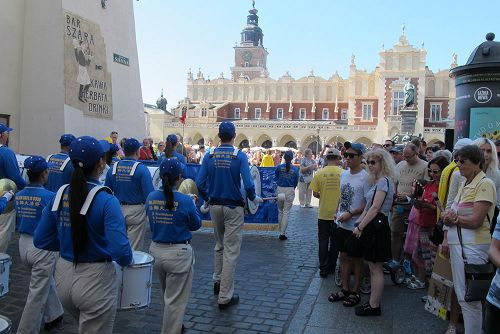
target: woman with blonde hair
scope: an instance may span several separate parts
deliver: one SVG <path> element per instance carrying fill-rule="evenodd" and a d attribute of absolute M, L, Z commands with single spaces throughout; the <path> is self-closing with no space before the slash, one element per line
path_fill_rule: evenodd
<path fill-rule="evenodd" d="M 308 148 L 304 152 L 304 157 L 301 159 L 299 171 L 300 171 L 299 178 L 299 198 L 300 204 L 302 208 L 311 208 L 311 202 L 312 190 L 308 187 L 312 181 L 313 177 L 313 172 L 319 167 L 313 157 L 312 150 Z"/>
<path fill-rule="evenodd" d="M 390 154 L 384 149 L 376 149 L 366 153 L 365 156 L 368 167 L 368 177 L 367 181 L 371 182 L 371 187 L 365 194 L 366 207 L 361 215 L 356 222 L 356 226 L 353 232 L 353 236 L 359 239 L 359 246 L 364 258 L 368 263 L 370 269 L 371 285 L 371 293 L 369 301 L 363 305 L 355 308 L 355 314 L 359 316 L 376 316 L 381 315 L 381 311 L 380 302 L 384 286 L 384 278 L 382 264 L 392 258 L 391 249 L 391 231 L 389 226 L 388 217 L 392 205 L 395 188 L 394 182 L 396 178 L 395 171 L 395 164 Z"/>

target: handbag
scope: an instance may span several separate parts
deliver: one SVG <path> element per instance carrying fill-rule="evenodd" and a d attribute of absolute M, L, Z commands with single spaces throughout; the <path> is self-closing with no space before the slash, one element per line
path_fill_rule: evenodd
<path fill-rule="evenodd" d="M 438 246 L 443 243 L 444 237 L 444 233 L 443 224 L 442 220 L 439 220 L 439 221 L 435 226 L 432 233 L 429 237 L 429 239 L 434 245 Z"/>
<path fill-rule="evenodd" d="M 496 272 L 495 266 L 490 262 L 483 264 L 468 264 L 463 248 L 461 228 L 457 225 L 457 231 L 461 247 L 462 247 L 462 257 L 464 262 L 465 280 L 466 288 L 464 298 L 465 302 L 482 301 L 486 300 L 486 297 L 490 288 L 491 282 Z M 488 221 L 489 223 L 489 217 L 487 214 Z"/>

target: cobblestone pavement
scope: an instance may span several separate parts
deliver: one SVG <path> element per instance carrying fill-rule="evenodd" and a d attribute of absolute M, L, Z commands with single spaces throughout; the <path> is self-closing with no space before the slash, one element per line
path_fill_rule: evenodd
<path fill-rule="evenodd" d="M 401 333 L 407 331 L 415 333 L 441 333 L 446 327 L 445 323 L 425 311 L 420 300 L 423 290 L 417 292 L 394 286 L 387 281 L 383 299 L 383 316 L 377 318 L 361 319 L 354 316 L 354 310 L 330 303 L 325 299 L 334 288 L 333 278 L 320 279 L 317 270 L 316 208 L 308 209 L 293 205 L 288 231 L 289 241 L 278 241 L 276 232 L 265 232 L 245 231 L 241 253 L 235 276 L 235 292 L 240 295 L 240 304 L 223 311 L 219 311 L 213 291 L 212 275 L 213 267 L 213 237 L 209 228 L 194 233 L 192 244 L 195 251 L 196 262 L 192 291 L 184 321 L 188 333 L 381 333 Z M 18 234 L 8 248 L 13 261 L 10 277 L 10 292 L 0 303 L 0 313 L 12 320 L 15 333 L 26 300 L 30 273 L 19 261 L 18 246 Z M 159 283 L 154 274 L 152 290 L 152 302 L 147 310 L 117 313 L 113 333 L 160 333 L 163 309 L 161 303 Z M 50 333 L 77 333 L 77 322 L 66 314 L 62 325 Z M 148 235 L 146 245 L 151 241 Z"/>

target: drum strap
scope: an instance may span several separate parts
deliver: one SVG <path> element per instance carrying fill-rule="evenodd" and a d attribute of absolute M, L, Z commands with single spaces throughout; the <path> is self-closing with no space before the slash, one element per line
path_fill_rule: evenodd
<path fill-rule="evenodd" d="M 70 161 L 70 158 L 68 158 L 70 157 L 66 158 L 62 165 L 61 164 L 60 171 L 64 171 L 65 168 Z"/>
<path fill-rule="evenodd" d="M 138 162 L 138 161 L 134 163 L 130 172 L 129 175 L 132 176 L 134 175 L 136 170 L 138 166 L 141 162 Z M 114 163 L 112 171 L 112 175 L 116 175 L 117 169 L 119 163 L 118 161 Z"/>
<path fill-rule="evenodd" d="M 86 215 L 96 195 L 99 191 L 103 190 L 111 194 L 113 193 L 111 189 L 105 186 L 100 186 L 98 185 L 91 189 L 87 196 L 85 201 L 80 211 L 80 215 Z M 55 212 L 59 210 L 65 190 L 69 187 L 69 184 L 64 184 L 66 185 L 61 186 L 57 192 L 55 198 L 51 211 Z"/>
<path fill-rule="evenodd" d="M 50 154 L 52 155 L 47 156 L 46 161 L 49 162 L 51 158 L 52 158 L 54 154 Z"/>

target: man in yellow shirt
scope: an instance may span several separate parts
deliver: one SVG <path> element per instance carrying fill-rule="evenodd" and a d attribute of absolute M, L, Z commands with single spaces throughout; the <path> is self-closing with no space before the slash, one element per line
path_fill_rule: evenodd
<path fill-rule="evenodd" d="M 336 148 L 328 148 L 325 152 L 325 156 L 327 165 L 315 174 L 309 188 L 313 191 L 313 196 L 319 199 L 318 228 L 319 262 L 320 276 L 325 279 L 329 273 L 334 273 L 338 256 L 338 249 L 333 245 L 334 236 L 334 232 L 337 227 L 335 221 L 335 215 L 337 211 L 340 195 L 340 176 L 344 170 L 338 167 L 341 154 Z"/>

